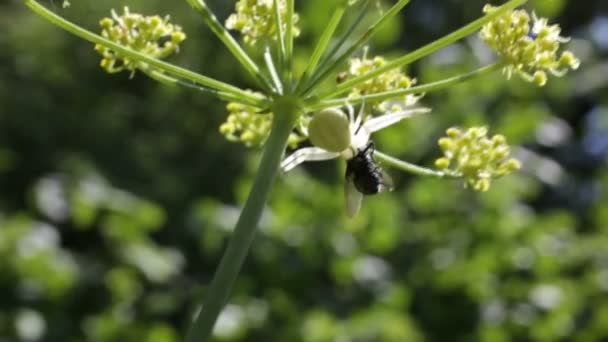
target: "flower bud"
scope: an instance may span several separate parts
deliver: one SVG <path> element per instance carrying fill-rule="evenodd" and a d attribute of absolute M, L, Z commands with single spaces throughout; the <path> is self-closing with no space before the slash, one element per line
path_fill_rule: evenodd
<path fill-rule="evenodd" d="M 450 162 L 448 158 L 442 157 L 444 158 L 439 158 L 435 161 L 435 165 L 438 169 L 443 170 L 448 168 L 450 164 Z"/>
<path fill-rule="evenodd" d="M 540 70 L 538 70 L 534 73 L 533 78 L 533 83 L 541 87 L 545 85 L 547 81 L 547 76 L 545 72 Z"/>
<path fill-rule="evenodd" d="M 462 133 L 459 129 L 455 127 L 452 127 L 446 130 L 447 137 L 455 138 L 461 135 Z"/>
<path fill-rule="evenodd" d="M 568 67 L 574 70 L 578 68 L 580 64 L 580 62 L 574 55 L 571 51 L 566 51 L 562 53 L 562 54 L 559 61 L 559 65 L 562 67 Z"/>
<path fill-rule="evenodd" d="M 444 151 L 450 150 L 453 144 L 453 143 L 452 139 L 445 137 L 438 139 L 438 144 L 440 148 Z"/>

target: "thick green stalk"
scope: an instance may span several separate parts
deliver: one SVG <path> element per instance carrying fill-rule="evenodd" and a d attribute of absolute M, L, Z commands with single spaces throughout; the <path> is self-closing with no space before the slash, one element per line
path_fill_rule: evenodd
<path fill-rule="evenodd" d="M 248 92 L 228 84 L 199 74 L 149 56 L 118 44 L 98 35 L 70 22 L 50 11 L 34 0 L 24 0 L 25 4 L 29 7 L 36 13 L 50 22 L 73 34 L 91 42 L 105 46 L 123 55 L 133 59 L 147 64 L 172 75 L 195 82 L 203 86 L 218 90 L 222 92 L 229 93 L 241 98 L 246 98 L 253 102 L 257 103 L 256 107 L 264 107 L 267 100 L 262 96 Z"/>
<path fill-rule="evenodd" d="M 393 69 L 400 68 L 434 52 L 463 38 L 473 33 L 481 28 L 485 24 L 508 11 L 513 9 L 525 3 L 528 0 L 512 0 L 499 7 L 495 10 L 455 31 L 412 52 L 394 60 L 377 69 L 356 77 L 347 80 L 328 92 L 318 96 L 322 99 L 332 98 L 351 89 L 364 82 Z"/>
<path fill-rule="evenodd" d="M 411 94 L 422 94 L 447 88 L 459 83 L 470 80 L 477 77 L 484 76 L 503 67 L 504 63 L 497 62 L 466 73 L 441 80 L 424 84 L 406 89 L 401 89 L 349 98 L 347 97 L 317 102 L 306 106 L 307 111 L 316 111 L 325 108 L 344 105 L 344 103 L 348 103 L 352 105 L 363 103 L 375 103 Z"/>
<path fill-rule="evenodd" d="M 186 0 L 194 9 L 198 11 L 207 25 L 222 42 L 240 63 L 255 79 L 266 91 L 272 89 L 272 84 L 268 78 L 267 79 L 258 66 L 242 48 L 239 44 L 230 34 L 222 24 L 218 20 L 205 3 L 203 0 Z"/>
<path fill-rule="evenodd" d="M 409 173 L 421 176 L 429 176 L 439 178 L 453 178 L 458 177 L 449 173 L 444 172 L 435 170 L 428 168 L 422 167 L 418 165 L 406 162 L 378 151 L 374 151 L 374 157 L 383 164 Z"/>
<path fill-rule="evenodd" d="M 257 174 L 245 205 L 212 281 L 207 291 L 205 300 L 202 304 L 200 312 L 191 326 L 185 341 L 190 342 L 200 342 L 205 341 L 209 338 L 218 315 L 228 300 L 232 288 L 244 261 L 254 237 L 259 220 L 267 200 L 271 187 L 278 172 L 279 167 L 288 139 L 298 115 L 299 109 L 294 102 L 287 101 L 281 105 L 273 107 L 274 119 L 270 136 L 266 144 Z"/>

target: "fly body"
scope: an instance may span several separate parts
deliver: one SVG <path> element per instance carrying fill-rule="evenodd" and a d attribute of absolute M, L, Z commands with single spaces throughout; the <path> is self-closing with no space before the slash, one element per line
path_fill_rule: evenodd
<path fill-rule="evenodd" d="M 352 217 L 358 212 L 363 195 L 371 195 L 386 191 L 392 190 L 392 180 L 384 171 L 381 167 L 377 165 L 373 157 L 374 148 L 374 144 L 370 141 L 364 148 L 357 151 L 354 157 L 347 161 L 345 189 L 346 209 L 348 215 Z"/>

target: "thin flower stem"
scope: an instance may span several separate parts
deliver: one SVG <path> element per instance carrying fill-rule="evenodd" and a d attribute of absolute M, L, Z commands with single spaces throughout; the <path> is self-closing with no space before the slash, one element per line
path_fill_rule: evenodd
<path fill-rule="evenodd" d="M 264 59 L 271 76 L 272 81 L 273 79 L 275 90 L 276 88 L 278 95 L 283 95 L 283 85 L 275 67 L 270 50 L 271 49 L 267 47 L 264 54 Z"/>
<path fill-rule="evenodd" d="M 237 96 L 231 93 L 227 93 L 199 85 L 191 81 L 182 80 L 166 74 L 156 69 L 149 68 L 147 69 L 139 69 L 144 73 L 151 78 L 159 82 L 169 86 L 181 86 L 213 95 L 224 101 L 235 102 L 263 109 L 265 107 L 259 107 L 260 105 L 259 101 L 251 101 L 250 99 Z"/>
<path fill-rule="evenodd" d="M 459 176 L 448 173 L 435 170 L 428 168 L 422 167 L 418 165 L 407 162 L 401 160 L 383 153 L 376 150 L 374 153 L 374 157 L 383 164 L 409 173 L 421 176 L 429 176 L 439 178 L 456 178 Z"/>
<path fill-rule="evenodd" d="M 290 134 L 297 118 L 297 108 L 288 105 L 281 108 L 272 109 L 275 114 L 271 133 L 266 143 L 264 151 L 254 183 L 220 263 L 206 294 L 206 298 L 200 307 L 200 312 L 195 319 L 186 337 L 185 342 L 198 342 L 207 341 L 212 331 L 215 322 L 220 312 L 228 300 L 234 283 L 242 266 L 254 237 L 259 220 L 266 203 L 269 192 L 278 172 L 280 162 Z"/>
<path fill-rule="evenodd" d="M 364 82 L 392 69 L 400 68 L 417 60 L 431 53 L 457 41 L 471 34 L 480 29 L 483 25 L 501 15 L 505 12 L 521 5 L 528 0 L 511 0 L 490 13 L 439 39 L 393 61 L 386 64 L 379 68 L 359 76 L 347 80 L 334 88 L 329 92 L 319 95 L 319 98 L 325 99 L 334 97 L 351 89 Z"/>
<path fill-rule="evenodd" d="M 351 37 L 368 12 L 367 10 L 371 1 L 363 1 L 362 5 L 361 5 L 357 16 L 351 23 L 347 30 L 341 35 L 340 39 L 333 47 L 330 52 L 323 57 L 320 62 L 321 67 L 317 68 L 313 74 L 307 79 L 300 83 L 302 86 L 298 89 L 298 94 L 306 94 L 310 93 L 314 86 L 322 82 L 321 78 L 326 76 L 331 61 L 340 49 L 341 47 L 345 46 L 346 41 Z"/>
<path fill-rule="evenodd" d="M 316 46 L 310 59 L 310 61 L 301 78 L 302 80 L 306 80 L 311 73 L 315 70 L 322 56 L 326 51 L 328 45 L 334 33 L 344 14 L 346 10 L 346 4 L 344 1 L 342 4 L 338 5 L 326 27 L 319 40 Z"/>
<path fill-rule="evenodd" d="M 273 3 L 274 21 L 275 19 L 277 30 L 277 39 L 278 57 L 279 71 L 280 69 L 283 76 L 285 80 L 287 69 L 285 66 L 286 52 L 285 31 L 283 21 L 280 12 L 279 0 L 274 0 Z"/>
<path fill-rule="evenodd" d="M 346 41 L 350 38 L 368 13 L 367 10 L 371 1 L 363 1 L 360 7 L 357 15 L 350 23 L 346 30 L 340 35 L 340 39 L 334 44 L 329 52 L 323 55 L 319 63 L 322 66 L 327 65 L 329 60 L 331 60 L 344 45 Z M 295 93 L 302 94 L 309 92 L 310 88 L 309 84 L 317 84 L 317 80 L 318 80 L 323 71 L 323 67 L 318 67 L 306 78 L 302 77 L 296 89 Z"/>
<path fill-rule="evenodd" d="M 291 91 L 292 75 L 293 52 L 294 38 L 293 24 L 294 10 L 294 4 L 295 0 L 286 0 L 287 9 L 286 18 L 285 46 L 286 54 L 285 52 L 286 72 L 286 77 L 285 84 Z"/>
<path fill-rule="evenodd" d="M 238 98 L 245 98 L 256 104 L 257 108 L 267 106 L 267 99 L 261 95 L 250 93 L 226 83 L 210 78 L 149 56 L 118 44 L 98 35 L 70 22 L 50 11 L 34 0 L 24 0 L 25 4 L 34 12 L 50 22 L 75 35 L 91 42 L 105 46 L 123 55 L 133 59 L 147 64 L 174 76 L 194 82 L 206 87 L 220 91 L 224 93 L 231 94 Z"/>
<path fill-rule="evenodd" d="M 411 0 L 400 0 L 395 4 L 374 23 L 345 51 L 338 57 L 327 65 L 323 65 L 323 70 L 312 82 L 307 84 L 307 89 L 314 89 L 316 85 L 323 81 L 325 78 L 342 65 L 342 63 L 350 57 L 360 48 L 381 28 L 384 23 L 392 18 L 400 12 Z"/>
<path fill-rule="evenodd" d="M 198 11 L 207 25 L 222 42 L 246 70 L 252 75 L 262 88 L 263 88 L 267 91 L 272 89 L 272 82 L 264 75 L 259 67 L 242 48 L 215 16 L 203 0 L 186 0 L 194 9 Z"/>
<path fill-rule="evenodd" d="M 501 68 L 504 64 L 499 61 L 464 74 L 459 75 L 441 80 L 405 89 L 394 90 L 390 91 L 356 97 L 351 98 L 347 97 L 323 101 L 310 105 L 306 105 L 307 111 L 315 111 L 326 108 L 343 105 L 347 102 L 352 105 L 363 103 L 373 103 L 380 102 L 401 96 L 412 94 L 419 94 L 426 93 L 443 89 L 450 87 L 456 84 L 486 75 Z"/>

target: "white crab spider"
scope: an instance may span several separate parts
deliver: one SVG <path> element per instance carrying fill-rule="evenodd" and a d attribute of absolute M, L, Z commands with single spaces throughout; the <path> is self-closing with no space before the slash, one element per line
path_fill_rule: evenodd
<path fill-rule="evenodd" d="M 308 135 L 315 147 L 305 147 L 297 150 L 282 161 L 281 168 L 286 173 L 303 162 L 328 160 L 341 157 L 347 160 L 355 156 L 358 151 L 366 146 L 370 139 L 371 134 L 414 115 L 430 112 L 429 108 L 413 108 L 396 111 L 364 120 L 363 105 L 356 118 L 352 105 L 347 104 L 348 116 L 338 107 L 329 108 L 315 114 L 309 126 Z"/>
<path fill-rule="evenodd" d="M 390 177 L 374 164 L 373 157 L 369 157 L 370 147 L 373 154 L 373 145 L 370 141 L 370 134 L 417 114 L 427 113 L 431 109 L 423 108 L 414 108 L 406 110 L 401 110 L 368 119 L 364 117 L 363 106 L 355 118 L 353 106 L 347 105 L 348 117 L 338 108 L 330 108 L 315 114 L 308 127 L 308 136 L 315 147 L 307 147 L 299 149 L 282 161 L 281 168 L 286 172 L 306 161 L 316 161 L 327 160 L 341 157 L 347 160 L 347 171 L 345 185 L 345 200 L 346 212 L 349 217 L 353 217 L 359 210 L 363 196 L 362 191 L 369 194 L 390 190 Z M 369 191 L 357 188 L 362 182 L 368 185 L 371 180 L 373 188 Z M 374 176 L 370 180 L 368 176 Z"/>

